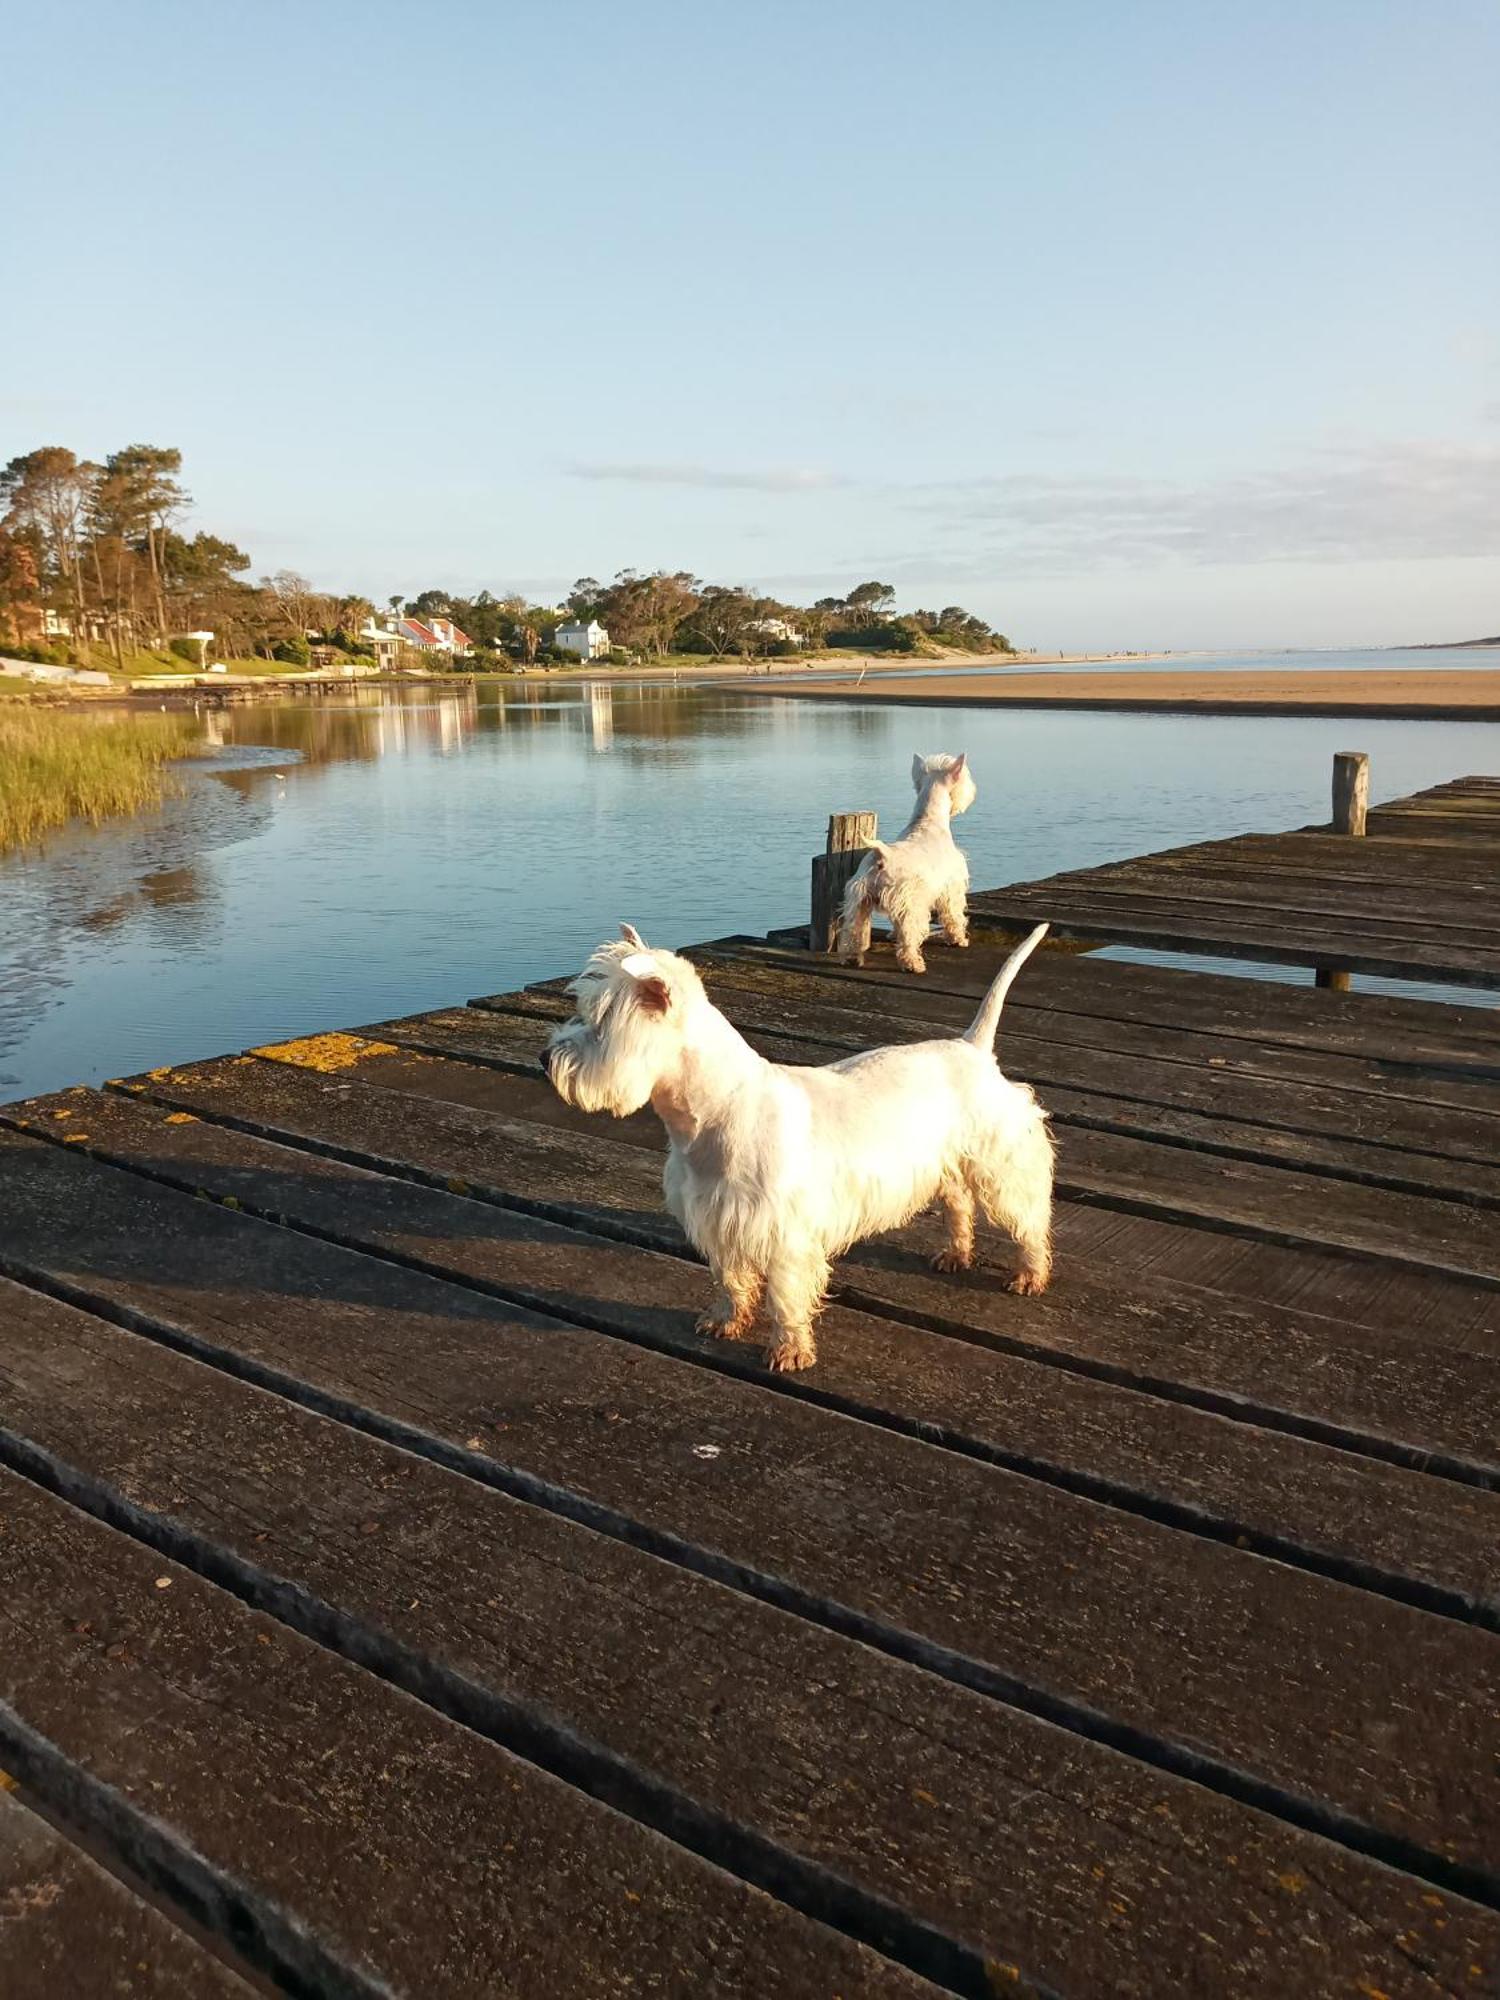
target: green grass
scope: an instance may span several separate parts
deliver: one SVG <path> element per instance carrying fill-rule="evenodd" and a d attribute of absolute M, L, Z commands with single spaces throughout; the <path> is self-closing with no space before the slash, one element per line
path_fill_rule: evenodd
<path fill-rule="evenodd" d="M 0 712 L 0 851 L 37 844 L 46 833 L 78 818 L 94 823 L 158 803 L 171 783 L 170 760 L 190 753 L 199 735 L 193 718 L 185 716 L 134 717 L 7 704 Z"/>

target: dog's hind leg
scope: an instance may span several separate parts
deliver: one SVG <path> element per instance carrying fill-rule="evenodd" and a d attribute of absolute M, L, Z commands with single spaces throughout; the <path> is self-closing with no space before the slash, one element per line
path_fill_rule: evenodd
<path fill-rule="evenodd" d="M 1051 1238 L 1053 1147 L 1045 1125 L 1039 1121 L 1033 1131 L 1024 1135 L 1004 1160 L 993 1163 L 981 1157 L 970 1163 L 970 1181 L 988 1217 L 1010 1234 L 1020 1252 L 1018 1267 L 1005 1288 L 1019 1294 L 1039 1294 L 1048 1287 L 1052 1259 Z"/>
<path fill-rule="evenodd" d="M 970 942 L 966 912 L 966 896 L 962 885 L 945 891 L 936 904 L 935 914 L 947 943 L 958 948 L 966 948 Z"/>
<path fill-rule="evenodd" d="M 969 1269 L 973 1263 L 975 1202 L 973 1194 L 965 1180 L 957 1175 L 943 1181 L 939 1196 L 946 1215 L 948 1234 L 947 1246 L 931 1258 L 932 1268 L 943 1273 Z"/>
<path fill-rule="evenodd" d="M 721 1288 L 720 1298 L 696 1321 L 696 1331 L 719 1338 L 733 1340 L 747 1337 L 753 1327 L 764 1289 L 764 1280 L 761 1275 L 746 1268 L 734 1268 L 716 1272 Z"/>
<path fill-rule="evenodd" d="M 813 1366 L 817 1357 L 812 1323 L 821 1305 L 829 1277 L 829 1261 L 819 1252 L 810 1250 L 778 1261 L 767 1275 L 766 1302 L 775 1337 L 768 1353 L 768 1367 L 774 1372 L 792 1371 Z"/>
<path fill-rule="evenodd" d="M 871 916 L 876 904 L 877 891 L 873 874 L 862 869 L 851 880 L 846 890 L 841 912 L 835 947 L 836 957 L 862 967 L 871 942 Z"/>

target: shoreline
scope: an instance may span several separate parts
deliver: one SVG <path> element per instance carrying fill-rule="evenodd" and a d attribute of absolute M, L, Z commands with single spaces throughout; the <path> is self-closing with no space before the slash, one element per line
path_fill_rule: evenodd
<path fill-rule="evenodd" d="M 533 691 L 584 685 L 654 688 L 700 688 L 835 703 L 1201 715 L 1310 716 L 1415 720 L 1500 721 L 1500 665 L 1460 669 L 1425 664 L 1384 667 L 1215 667 L 1199 664 L 1205 655 L 1109 654 L 979 656 L 953 653 L 896 661 L 888 654 L 861 654 L 796 662 L 684 661 L 532 669 L 495 677 L 504 688 Z M 37 682 L 19 695 L 25 705 L 60 708 L 103 707 L 131 710 L 241 706 L 269 700 L 336 697 L 360 690 L 400 687 L 434 692 L 474 686 L 492 676 L 463 671 L 386 675 L 184 676 L 110 687 Z"/>
<path fill-rule="evenodd" d="M 1232 669 L 1206 671 L 1185 669 L 1091 673 L 936 674 L 922 680 L 896 673 L 860 684 L 846 677 L 811 684 L 790 682 L 766 685 L 756 691 L 827 702 L 922 706 L 997 707 L 1214 715 L 1367 717 L 1393 719 L 1500 721 L 1500 668 L 1461 670 L 1435 668 L 1286 670 Z"/>

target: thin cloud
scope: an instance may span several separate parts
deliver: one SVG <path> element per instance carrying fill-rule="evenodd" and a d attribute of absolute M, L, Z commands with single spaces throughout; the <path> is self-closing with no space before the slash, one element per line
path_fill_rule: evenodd
<path fill-rule="evenodd" d="M 575 464 L 569 468 L 569 476 L 583 480 L 696 488 L 701 489 L 788 493 L 827 490 L 851 483 L 837 474 L 811 468 L 773 468 L 760 470 L 712 467 L 692 464 L 609 462 Z"/>
<path fill-rule="evenodd" d="M 1185 483 L 1130 477 L 1091 478 L 1013 474 L 913 489 L 907 505 L 943 527 L 949 573 L 1056 574 L 1145 565 L 1235 565 L 1290 561 L 1338 562 L 1492 556 L 1500 552 L 1500 445 L 1408 440 L 1402 443 L 1328 446 L 1280 469 Z"/>

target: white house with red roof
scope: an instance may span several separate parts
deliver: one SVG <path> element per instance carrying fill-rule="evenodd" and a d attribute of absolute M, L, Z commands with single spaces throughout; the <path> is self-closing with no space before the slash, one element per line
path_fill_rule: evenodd
<path fill-rule="evenodd" d="M 467 656 L 473 649 L 471 640 L 451 619 L 433 616 L 424 621 L 411 617 L 402 618 L 395 627 L 396 634 L 404 644 L 423 651 L 448 653 L 457 657 Z"/>

